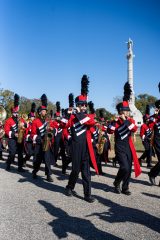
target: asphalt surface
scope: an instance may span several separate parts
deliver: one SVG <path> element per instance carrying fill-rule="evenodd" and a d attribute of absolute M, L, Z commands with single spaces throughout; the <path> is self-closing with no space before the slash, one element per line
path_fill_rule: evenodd
<path fill-rule="evenodd" d="M 75 189 L 79 195 L 76 197 L 67 197 L 65 194 L 65 188 L 69 175 L 62 175 L 60 167 L 53 167 L 53 173 L 54 183 L 48 183 L 45 179 L 43 168 L 38 172 L 38 179 L 34 180 L 31 173 L 32 169 L 32 162 L 28 162 L 25 173 L 17 173 L 17 165 L 12 165 L 11 172 L 5 171 L 5 162 L 0 160 L 0 240 L 28 240 L 77 239 L 93 240 L 100 239 L 117 239 L 136 240 L 147 239 L 156 240 L 160 239 L 160 189 L 159 185 L 160 177 L 156 177 L 157 186 L 151 186 L 148 179 L 146 164 L 142 167 L 143 172 L 139 178 L 135 179 L 133 172 L 130 187 L 132 195 L 128 196 L 114 193 L 113 184 L 114 178 L 117 172 L 118 168 L 113 168 L 111 163 L 103 167 L 105 174 L 104 176 L 96 176 L 92 171 L 92 194 L 97 200 L 93 203 L 88 203 L 83 200 L 83 189 L 80 178 L 77 183 Z M 61 160 L 57 162 L 61 166 Z M 66 171 L 70 173 L 70 168 Z"/>

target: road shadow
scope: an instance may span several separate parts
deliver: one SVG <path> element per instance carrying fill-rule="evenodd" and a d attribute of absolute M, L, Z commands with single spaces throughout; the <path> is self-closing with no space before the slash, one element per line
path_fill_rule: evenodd
<path fill-rule="evenodd" d="M 124 222 L 129 222 L 143 225 L 150 229 L 159 233 L 160 233 L 160 220 L 159 218 L 152 215 L 141 210 L 128 207 L 120 205 L 100 196 L 95 196 L 99 202 L 100 203 L 109 208 L 109 210 L 105 212 L 96 213 L 98 212 L 96 212 L 90 215 L 85 216 L 87 217 L 90 216 L 98 216 L 101 220 L 112 223 Z"/>
<path fill-rule="evenodd" d="M 142 192 L 143 195 L 154 198 L 160 199 L 160 196 L 158 196 L 154 194 L 146 193 Z"/>
<path fill-rule="evenodd" d="M 23 177 L 18 180 L 19 183 L 24 183 L 28 182 L 35 185 L 40 188 L 44 188 L 43 189 L 55 192 L 59 192 L 60 193 L 65 194 L 65 188 L 57 185 L 56 184 L 47 182 L 43 177 L 39 176 L 38 175 L 37 179 L 33 179 L 32 177 L 32 173 L 27 170 L 24 172 L 18 172 L 17 170 L 17 166 L 12 165 L 11 168 L 11 169 L 10 173 L 15 174 L 16 174 Z M 0 166 L 1 168 L 5 169 L 6 165 L 5 163 L 1 163 Z"/>
<path fill-rule="evenodd" d="M 71 216 L 66 212 L 60 208 L 56 207 L 53 205 L 45 201 L 41 200 L 37 201 L 44 207 L 47 212 L 55 218 L 57 218 L 47 224 L 52 227 L 53 234 L 54 233 L 57 237 L 58 239 L 67 238 L 69 233 L 77 235 L 77 239 L 91 240 L 92 239 L 96 240 L 101 239 L 119 240 L 122 239 L 111 234 L 101 230 L 95 227 L 95 225 L 91 222 L 89 220 Z"/>
<path fill-rule="evenodd" d="M 148 186 L 152 185 L 148 182 L 150 181 L 141 180 L 137 178 L 133 177 L 135 176 L 133 175 L 130 180 L 130 182 L 138 184 L 140 184 Z M 106 177 L 114 180 L 117 174 L 118 170 L 118 169 L 117 167 L 117 171 L 114 175 L 109 173 L 109 167 L 105 172 L 104 176 L 102 177 Z M 132 169 L 132 174 L 134 174 L 133 170 Z"/>

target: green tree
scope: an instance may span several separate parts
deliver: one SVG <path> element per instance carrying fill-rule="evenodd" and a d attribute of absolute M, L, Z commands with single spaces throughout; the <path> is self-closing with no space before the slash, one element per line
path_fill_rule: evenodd
<path fill-rule="evenodd" d="M 104 115 L 105 120 L 111 120 L 114 116 L 115 115 L 111 113 L 104 108 L 97 108 L 96 111 L 96 115 L 98 119 L 100 115 L 99 116 L 99 111 L 102 110 Z"/>
<path fill-rule="evenodd" d="M 14 94 L 15 93 L 9 90 L 5 90 L 1 89 L 0 92 L 1 99 L 1 103 L 4 107 L 7 113 L 7 115 L 10 115 L 10 110 L 13 105 Z"/>
<path fill-rule="evenodd" d="M 157 99 L 157 98 L 151 95 L 145 94 L 141 94 L 136 97 L 135 102 L 136 107 L 140 110 L 142 114 L 145 114 L 146 105 L 149 104 L 150 107 L 154 107 L 154 104 Z"/>
<path fill-rule="evenodd" d="M 14 104 L 14 95 L 15 93 L 9 90 L 6 90 L 0 89 L 0 97 L 1 103 L 4 107 L 7 113 L 7 117 L 11 116 L 11 108 Z M 40 99 L 29 99 L 23 96 L 21 96 L 20 99 L 20 114 L 28 114 L 30 112 L 31 108 L 31 106 L 32 102 L 35 102 L 37 109 L 41 104 L 41 103 Z M 54 110 L 52 111 L 55 112 L 55 104 L 48 100 L 48 112 L 49 114 L 50 110 Z"/>
<path fill-rule="evenodd" d="M 149 104 L 151 108 L 154 107 L 154 104 L 157 99 L 157 98 L 151 95 L 145 94 L 139 94 L 135 99 L 135 104 L 137 108 L 137 110 L 138 108 L 143 115 L 145 113 L 146 105 Z M 116 105 L 123 100 L 122 97 L 118 96 L 114 98 L 113 101 L 113 107 L 116 108 Z"/>

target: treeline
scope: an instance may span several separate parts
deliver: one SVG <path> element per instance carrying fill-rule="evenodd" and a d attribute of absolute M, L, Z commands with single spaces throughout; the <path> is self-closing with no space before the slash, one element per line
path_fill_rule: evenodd
<path fill-rule="evenodd" d="M 146 94 L 141 94 L 136 97 L 135 102 L 136 107 L 140 110 L 143 115 L 145 113 L 146 105 L 149 104 L 151 108 L 152 106 L 154 109 L 154 104 L 157 99 L 156 97 Z M 4 107 L 7 112 L 8 117 L 9 116 L 11 115 L 11 111 L 10 110 L 13 105 L 14 97 L 14 95 L 15 93 L 9 90 L 0 89 L 0 97 L 1 103 Z M 35 102 L 37 107 L 41 105 L 41 103 L 40 99 L 29 99 L 23 96 L 20 96 L 20 113 L 23 114 L 28 114 L 30 111 L 32 102 Z M 108 111 L 104 108 L 103 107 L 101 108 L 96 109 L 96 115 L 98 119 L 99 117 L 100 110 L 102 110 L 104 115 L 104 119 L 108 119 L 109 120 L 113 119 L 115 114 L 112 113 Z M 52 102 L 48 100 L 48 112 L 50 112 L 50 110 L 53 110 L 53 112 L 56 112 L 56 108 L 55 103 Z M 122 101 L 122 97 L 115 97 L 114 100 L 113 107 L 113 111 L 116 112 L 115 109 L 116 104 Z"/>
<path fill-rule="evenodd" d="M 1 89 L 0 91 L 1 103 L 4 107 L 6 111 L 8 116 L 12 115 L 11 114 L 11 107 L 13 106 L 14 100 L 14 95 L 15 93 L 9 90 L 5 90 Z M 30 112 L 31 108 L 32 101 L 33 102 L 35 102 L 36 106 L 37 107 L 41 105 L 41 103 L 40 99 L 29 99 L 23 96 L 20 96 L 20 114 L 28 114 Z M 56 110 L 55 104 L 48 100 L 48 111 L 53 110 L 54 113 Z"/>

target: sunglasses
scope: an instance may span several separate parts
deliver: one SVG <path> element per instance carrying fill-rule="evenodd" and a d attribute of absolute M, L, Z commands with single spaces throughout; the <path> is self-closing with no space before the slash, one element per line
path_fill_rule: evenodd
<path fill-rule="evenodd" d="M 85 104 L 80 104 L 79 106 L 83 107 L 83 106 L 87 107 L 87 103 L 83 103 Z"/>

